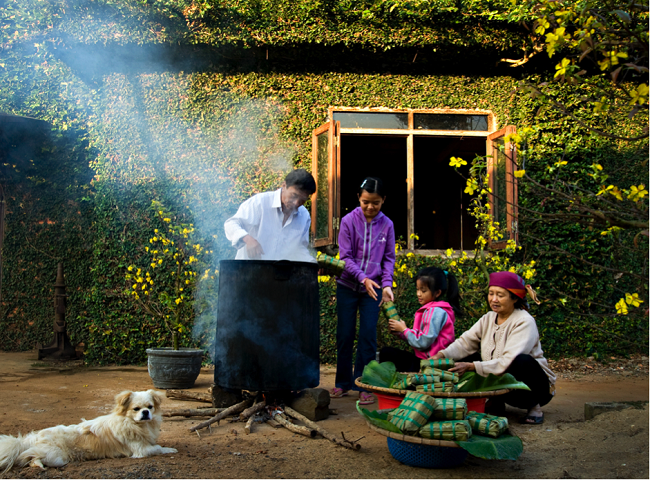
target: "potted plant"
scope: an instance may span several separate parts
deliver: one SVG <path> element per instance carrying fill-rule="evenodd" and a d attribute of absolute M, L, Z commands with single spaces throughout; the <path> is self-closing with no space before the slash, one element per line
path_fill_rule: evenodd
<path fill-rule="evenodd" d="M 146 350 L 148 357 L 148 370 L 155 387 L 164 389 L 173 388 L 191 388 L 200 372 L 204 350 L 197 348 L 183 348 L 178 345 L 183 334 L 191 333 L 191 322 L 194 317 L 193 300 L 190 294 L 198 281 L 209 281 L 215 279 L 209 268 L 205 269 L 204 256 L 211 253 L 195 239 L 195 230 L 193 224 L 177 223 L 161 202 L 152 201 L 152 208 L 164 227 L 155 230 L 145 249 L 146 265 L 129 265 L 125 276 L 127 281 L 127 294 L 147 313 L 162 320 L 171 334 L 171 347 L 150 348 Z"/>

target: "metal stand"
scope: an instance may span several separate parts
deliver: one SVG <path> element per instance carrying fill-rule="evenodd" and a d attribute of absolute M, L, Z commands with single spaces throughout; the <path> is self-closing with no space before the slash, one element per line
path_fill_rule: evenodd
<path fill-rule="evenodd" d="M 39 344 L 36 345 L 38 352 L 38 360 L 46 358 L 54 360 L 68 360 L 77 358 L 76 350 L 71 343 L 67 334 L 65 318 L 66 300 L 67 297 L 63 271 L 63 263 L 58 263 L 57 275 L 55 285 L 55 309 L 54 332 L 54 339 L 48 346 L 43 347 Z"/>

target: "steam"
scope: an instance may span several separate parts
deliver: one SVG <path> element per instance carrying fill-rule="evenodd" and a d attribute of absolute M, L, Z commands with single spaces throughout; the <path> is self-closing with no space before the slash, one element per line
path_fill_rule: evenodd
<path fill-rule="evenodd" d="M 233 258 L 235 251 L 225 240 L 223 222 L 235 212 L 240 202 L 258 192 L 248 186 L 256 184 L 278 185 L 293 165 L 297 150 L 296 146 L 280 139 L 278 128 L 284 114 L 283 107 L 276 100 L 244 98 L 230 91 L 231 86 L 217 75 L 207 76 L 201 73 L 184 73 L 180 68 L 192 71 L 216 71 L 207 55 L 187 55 L 183 47 L 173 48 L 160 45 L 117 44 L 133 27 L 148 35 L 152 28 L 130 25 L 130 19 L 103 15 L 105 7 L 89 0 L 76 3 L 74 12 L 87 12 L 86 18 L 65 10 L 54 4 L 45 8 L 58 13 L 52 17 L 62 19 L 42 29 L 42 43 L 34 44 L 32 39 L 23 45 L 34 60 L 34 84 L 47 91 L 51 102 L 62 100 L 68 112 L 55 119 L 55 127 L 85 128 L 90 145 L 103 157 L 104 175 L 127 189 L 135 185 L 150 185 L 164 203 L 167 198 L 175 201 L 174 207 L 185 206 L 193 213 L 195 227 L 201 237 L 214 239 L 217 244 L 209 266 L 212 273 L 218 270 L 220 259 Z M 195 291 L 197 309 L 193 336 L 212 352 L 216 326 L 217 287 L 209 282 L 200 282 Z M 43 65 L 66 75 L 66 81 L 61 83 L 56 75 L 48 76 Z M 17 92 L 16 110 L 24 109 L 21 98 L 26 92 Z M 15 8 L 29 9 L 32 5 L 16 2 Z"/>

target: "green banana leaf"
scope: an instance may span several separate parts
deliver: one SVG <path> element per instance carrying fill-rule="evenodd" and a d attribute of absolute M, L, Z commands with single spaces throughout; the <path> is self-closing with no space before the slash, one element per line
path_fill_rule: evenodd
<path fill-rule="evenodd" d="M 375 411 L 370 411 L 360 406 L 359 402 L 357 400 L 356 407 L 358 412 L 371 423 L 376 426 L 383 429 L 396 433 L 402 434 L 403 432 L 396 426 L 387 420 L 388 413 L 378 413 Z"/>
<path fill-rule="evenodd" d="M 523 451 L 523 444 L 520 437 L 504 434 L 497 438 L 493 438 L 475 435 L 464 441 L 455 441 L 458 445 L 469 453 L 477 457 L 489 460 L 495 459 L 498 460 L 517 460 Z"/>
<path fill-rule="evenodd" d="M 405 376 L 398 372 L 397 373 L 395 365 L 391 362 L 384 362 L 380 363 L 374 360 L 364 367 L 361 382 L 366 384 L 378 387 L 389 388 Z"/>
<path fill-rule="evenodd" d="M 486 437 L 477 435 L 472 437 L 466 441 L 456 441 L 457 445 L 476 457 L 486 459 L 515 460 L 520 456 L 523 451 L 523 445 L 519 437 L 505 434 L 497 438 Z M 384 413 L 378 413 L 375 411 L 370 411 L 360 406 L 357 400 L 356 407 L 358 412 L 372 424 L 382 429 L 401 434 L 403 433 L 399 428 L 387 420 L 388 412 Z"/>
<path fill-rule="evenodd" d="M 481 376 L 473 372 L 467 372 L 460 377 L 456 392 L 478 392 L 498 390 L 506 388 L 511 389 L 516 389 L 531 390 L 528 386 L 522 382 L 517 381 L 511 374 L 506 373 L 502 375 L 496 375 L 490 374 L 486 377 Z"/>

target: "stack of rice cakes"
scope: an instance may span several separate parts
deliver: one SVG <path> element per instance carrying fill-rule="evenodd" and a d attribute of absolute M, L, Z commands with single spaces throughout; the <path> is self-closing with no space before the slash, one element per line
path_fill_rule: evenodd
<path fill-rule="evenodd" d="M 446 371 L 454 365 L 454 361 L 449 359 L 429 359 L 421 361 L 421 371 L 417 374 L 410 374 L 392 388 L 409 389 L 415 388 L 416 392 L 408 392 L 399 407 L 388 413 L 388 420 L 406 434 L 430 439 L 466 441 L 474 434 L 496 438 L 507 430 L 509 421 L 504 417 L 497 417 L 472 411 L 468 412 L 466 400 L 462 398 L 436 398 L 422 393 L 427 392 L 454 392 L 459 379 L 458 374 Z"/>

